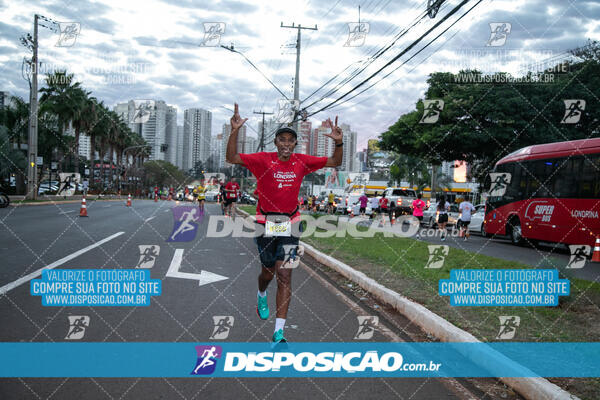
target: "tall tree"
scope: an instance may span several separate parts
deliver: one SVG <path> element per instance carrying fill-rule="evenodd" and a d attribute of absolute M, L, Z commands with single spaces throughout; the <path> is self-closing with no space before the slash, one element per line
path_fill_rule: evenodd
<path fill-rule="evenodd" d="M 567 73 L 555 73 L 553 82 L 507 83 L 508 75 L 500 72 L 487 77 L 476 71 L 462 71 L 458 74 L 446 73 L 433 73 L 428 80 L 429 86 L 425 98 L 444 100 L 444 107 L 436 124 L 420 123 L 425 111 L 423 100 L 418 100 L 416 110 L 403 115 L 381 135 L 381 148 L 419 157 L 437 166 L 443 161 L 464 160 L 472 164 L 473 174 L 481 184 L 489 171 L 499 159 L 517 149 L 534 144 L 577 139 L 598 135 L 600 118 L 600 100 L 591 93 L 600 92 L 600 64 L 593 60 L 571 64 Z M 565 112 L 565 99 L 584 99 L 587 104 L 577 124 L 560 124 Z M 494 83 L 462 83 L 465 76 L 481 81 Z M 532 81 L 538 76 L 530 75 Z"/>

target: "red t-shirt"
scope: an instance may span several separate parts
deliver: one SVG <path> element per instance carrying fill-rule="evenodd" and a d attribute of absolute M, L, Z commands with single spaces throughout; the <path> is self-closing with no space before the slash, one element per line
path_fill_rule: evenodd
<path fill-rule="evenodd" d="M 228 199 L 237 199 L 240 186 L 237 182 L 228 182 L 225 187 Z"/>
<path fill-rule="evenodd" d="M 302 154 L 293 153 L 288 161 L 279 160 L 276 152 L 262 152 L 249 154 L 240 154 L 243 163 L 253 174 L 257 180 L 257 188 L 256 193 L 259 199 L 257 206 L 257 222 L 265 222 L 260 209 L 266 212 L 292 213 L 297 207 L 297 201 L 302 180 L 305 175 L 324 167 L 327 161 L 327 157 L 319 157 Z M 298 211 L 291 217 L 295 218 L 299 216 Z"/>
<path fill-rule="evenodd" d="M 379 200 L 379 204 L 382 209 L 387 209 L 388 207 L 388 199 L 386 198 L 382 198 Z"/>

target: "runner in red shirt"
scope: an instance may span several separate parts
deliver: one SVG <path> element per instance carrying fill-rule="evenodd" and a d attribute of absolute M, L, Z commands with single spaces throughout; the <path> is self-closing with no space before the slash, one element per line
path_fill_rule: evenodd
<path fill-rule="evenodd" d="M 388 205 L 388 199 L 385 197 L 386 195 L 384 191 L 382 198 L 379 201 L 379 205 L 381 216 L 381 221 L 380 226 L 384 226 L 385 224 L 385 220 L 386 214 L 389 214 Z"/>
<path fill-rule="evenodd" d="M 318 157 L 293 153 L 297 140 L 297 134 L 293 129 L 285 127 L 276 130 L 274 142 L 278 152 L 265 152 L 249 154 L 238 154 L 237 149 L 237 138 L 239 130 L 246 120 L 240 117 L 237 103 L 235 104 L 234 116 L 230 119 L 232 128 L 227 147 L 226 158 L 229 163 L 243 165 L 253 173 L 257 180 L 257 222 L 265 225 L 264 234 L 255 238 L 262 265 L 258 279 L 257 312 L 261 319 L 268 319 L 269 313 L 266 290 L 270 281 L 277 275 L 276 317 L 273 342 L 285 342 L 283 331 L 291 297 L 291 270 L 299 264 L 299 257 L 304 251 L 298 244 L 300 233 L 300 215 L 297 201 L 302 180 L 305 175 L 325 167 L 335 167 L 341 164 L 343 155 L 342 130 L 337 125 L 337 116 L 334 124 L 328 118 L 327 123 L 331 130 L 331 134 L 324 134 L 335 141 L 335 150 L 331 157 Z"/>
<path fill-rule="evenodd" d="M 225 211 L 226 215 L 228 215 L 233 219 L 235 219 L 235 205 L 237 201 L 238 197 L 238 193 L 240 188 L 239 184 L 236 182 L 236 178 L 232 176 L 231 181 L 226 184 L 225 189 L 226 196 L 225 203 Z"/>

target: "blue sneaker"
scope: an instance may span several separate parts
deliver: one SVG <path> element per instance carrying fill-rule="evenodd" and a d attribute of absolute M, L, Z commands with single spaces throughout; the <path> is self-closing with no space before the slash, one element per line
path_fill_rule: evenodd
<path fill-rule="evenodd" d="M 267 295 L 263 297 L 257 294 L 257 313 L 260 319 L 265 320 L 267 320 L 269 316 L 269 310 L 268 306 Z"/>
<path fill-rule="evenodd" d="M 283 329 L 280 329 L 274 333 L 272 339 L 273 343 L 286 343 L 287 341 L 284 336 L 283 333 Z"/>

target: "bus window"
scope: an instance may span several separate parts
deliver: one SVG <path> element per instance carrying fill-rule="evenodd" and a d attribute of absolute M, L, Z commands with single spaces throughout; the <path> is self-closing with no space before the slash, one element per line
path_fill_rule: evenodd
<path fill-rule="evenodd" d="M 553 187 L 555 164 L 555 160 L 536 160 L 531 163 L 531 171 L 533 175 L 531 178 L 532 182 L 531 188 L 537 188 L 529 193 L 529 197 L 534 198 L 542 198 L 553 197 Z"/>
<path fill-rule="evenodd" d="M 580 176 L 582 158 L 577 157 L 567 158 L 564 163 L 559 163 L 559 169 L 556 175 L 556 178 L 554 186 L 554 193 L 557 198 L 578 198 L 578 180 Z"/>
<path fill-rule="evenodd" d="M 507 189 L 505 196 L 512 201 L 516 201 L 524 199 L 526 190 L 527 181 L 524 168 L 522 168 L 521 163 L 516 163 L 512 165 L 511 171 L 512 175 L 510 184 Z"/>
<path fill-rule="evenodd" d="M 583 164 L 579 190 L 580 196 L 582 198 L 600 198 L 600 191 L 599 193 L 600 185 L 600 155 L 588 155 L 583 158 Z"/>

